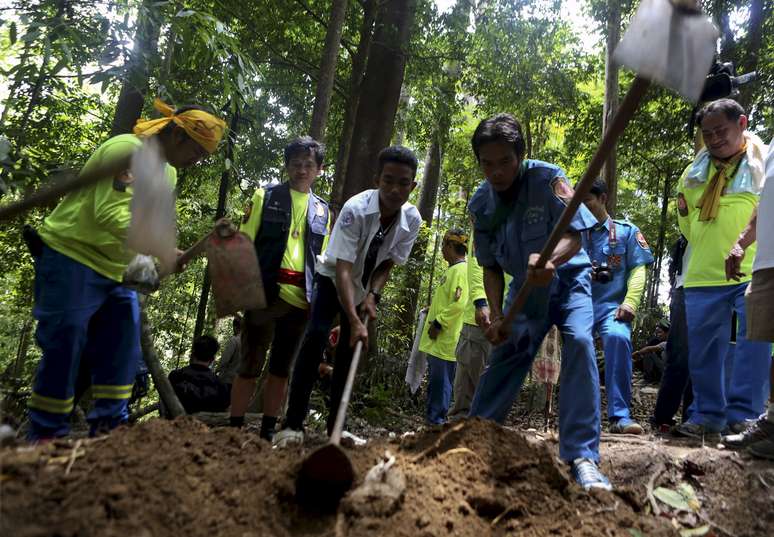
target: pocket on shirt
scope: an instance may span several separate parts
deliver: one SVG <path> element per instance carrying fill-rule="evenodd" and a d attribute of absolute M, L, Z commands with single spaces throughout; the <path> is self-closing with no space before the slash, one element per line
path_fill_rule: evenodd
<path fill-rule="evenodd" d="M 547 225 L 543 222 L 525 226 L 521 231 L 521 239 L 525 254 L 539 253 L 546 241 L 548 236 L 548 232 Z"/>

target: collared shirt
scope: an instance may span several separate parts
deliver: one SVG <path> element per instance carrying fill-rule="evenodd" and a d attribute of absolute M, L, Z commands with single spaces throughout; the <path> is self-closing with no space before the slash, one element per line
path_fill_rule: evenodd
<path fill-rule="evenodd" d="M 765 182 L 761 196 L 757 220 L 757 230 L 770 230 L 774 229 L 774 140 L 772 140 L 769 145 L 768 155 L 765 162 Z M 757 250 L 753 266 L 753 271 L 757 271 L 774 267 L 774 238 L 767 232 L 763 233 L 758 232 L 756 235 L 757 243 Z"/>
<path fill-rule="evenodd" d="M 571 191 L 562 169 L 554 165 L 534 160 L 525 160 L 517 184 L 518 192 L 513 200 L 504 199 L 485 181 L 481 184 L 469 203 L 469 209 L 474 218 L 474 233 L 477 259 L 483 267 L 498 266 L 513 277 L 509 293 L 512 298 L 525 279 L 529 255 L 541 251 L 566 205 L 560 195 L 567 196 Z M 574 257 L 557 269 L 557 277 L 566 281 L 579 277 L 591 264 L 585 251 L 581 249 Z M 569 231 L 579 232 L 591 228 L 597 224 L 596 219 L 582 203 L 570 222 Z"/>
<path fill-rule="evenodd" d="M 352 275 L 355 292 L 354 300 L 357 305 L 365 298 L 366 292 L 361 280 L 368 246 L 380 228 L 379 191 L 371 188 L 352 197 L 345 203 L 335 224 L 326 250 L 318 257 L 316 267 L 317 272 L 336 281 L 336 263 L 339 259 L 353 263 Z M 404 264 L 408 258 L 418 233 L 421 222 L 421 218 L 415 206 L 405 202 L 397 216 L 398 220 L 391 228 L 378 251 L 375 268 L 388 259 L 399 265 Z"/>
<path fill-rule="evenodd" d="M 619 305 L 623 302 L 627 292 L 627 283 L 632 270 L 639 266 L 652 264 L 654 260 L 653 256 L 644 237 L 638 228 L 629 222 L 607 218 L 604 222 L 597 225 L 593 229 L 583 233 L 583 246 L 586 250 L 592 262 L 600 265 L 605 262 L 611 271 L 613 277 L 612 281 L 605 283 L 592 281 L 592 295 L 595 306 L 614 303 Z M 615 227 L 615 232 L 611 234 L 610 229 L 612 223 Z"/>

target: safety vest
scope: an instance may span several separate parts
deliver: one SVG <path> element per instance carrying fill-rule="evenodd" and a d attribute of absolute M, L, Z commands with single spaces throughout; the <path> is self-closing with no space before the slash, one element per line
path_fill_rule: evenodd
<path fill-rule="evenodd" d="M 279 294 L 278 274 L 287 245 L 292 215 L 292 201 L 288 182 L 273 186 L 267 187 L 264 198 L 261 219 L 261 225 L 254 241 L 261 271 L 267 301 L 272 302 Z M 311 295 L 316 256 L 321 253 L 328 224 L 329 211 L 327 203 L 310 191 L 307 213 L 307 224 L 304 237 L 305 253 L 305 288 L 307 301 L 311 302 Z"/>

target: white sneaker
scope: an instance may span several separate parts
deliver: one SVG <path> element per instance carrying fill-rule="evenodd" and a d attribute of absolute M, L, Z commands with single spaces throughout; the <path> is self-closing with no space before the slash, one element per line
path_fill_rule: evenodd
<path fill-rule="evenodd" d="M 273 448 L 285 448 L 289 446 L 303 444 L 304 436 L 303 431 L 298 431 L 288 428 L 287 428 L 275 433 L 273 440 Z"/>

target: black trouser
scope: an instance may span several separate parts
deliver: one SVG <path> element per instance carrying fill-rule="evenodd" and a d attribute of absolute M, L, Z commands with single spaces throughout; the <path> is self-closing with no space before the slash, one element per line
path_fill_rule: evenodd
<path fill-rule="evenodd" d="M 657 425 L 665 424 L 674 425 L 674 417 L 679 409 L 682 401 L 683 409 L 682 416 L 684 422 L 688 417 L 688 409 L 693 399 L 688 366 L 688 339 L 684 292 L 684 287 L 673 289 L 670 307 L 670 322 L 671 326 L 668 337 L 666 349 L 667 357 L 652 420 Z"/>
<path fill-rule="evenodd" d="M 334 364 L 333 374 L 331 382 L 331 398 L 327 426 L 329 435 L 333 428 L 352 358 L 352 349 L 349 345 L 351 328 L 347 317 L 340 304 L 334 282 L 328 277 L 316 273 L 313 287 L 310 317 L 301 347 L 297 357 L 290 387 L 289 402 L 283 427 L 301 431 L 309 408 L 309 402 L 314 385 L 319 378 L 318 368 L 323 356 L 329 334 L 336 316 L 340 315 L 340 334 Z"/>

